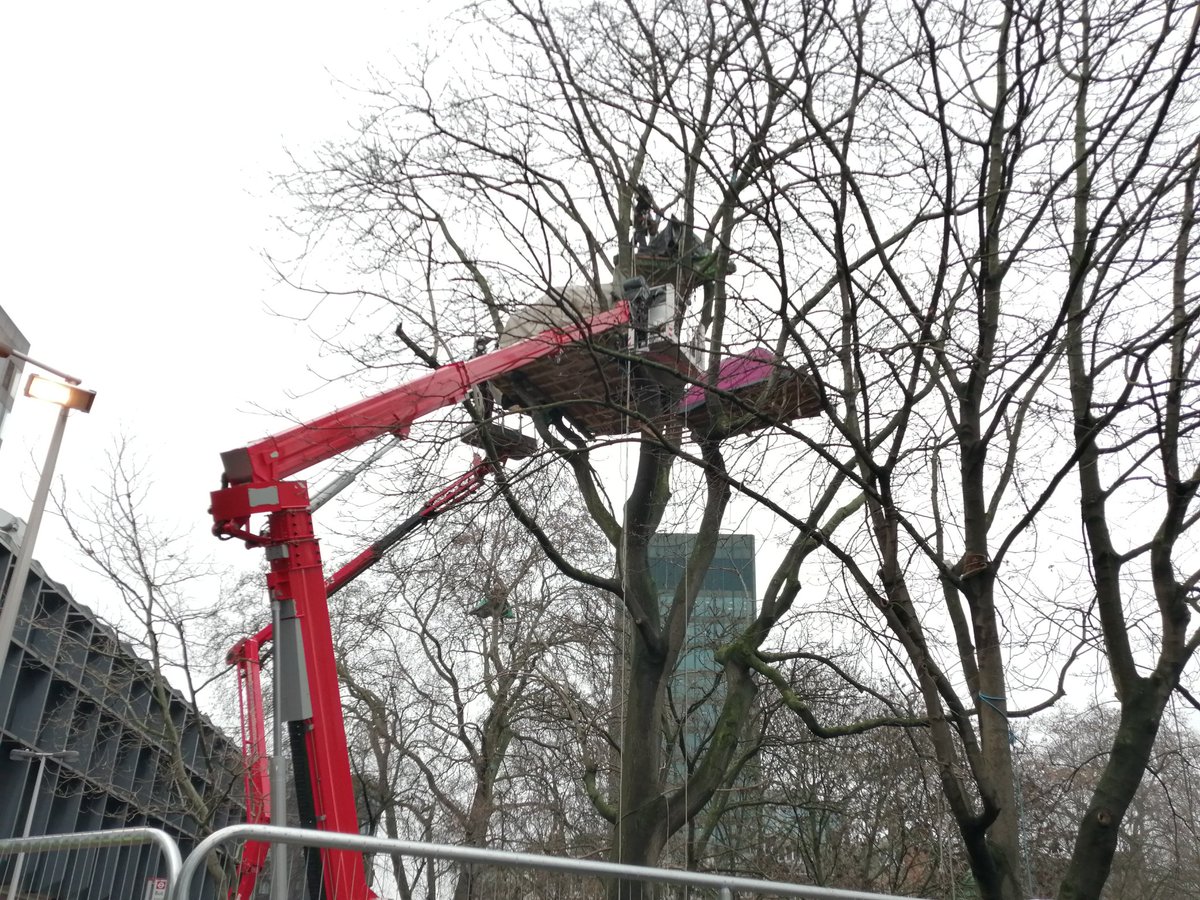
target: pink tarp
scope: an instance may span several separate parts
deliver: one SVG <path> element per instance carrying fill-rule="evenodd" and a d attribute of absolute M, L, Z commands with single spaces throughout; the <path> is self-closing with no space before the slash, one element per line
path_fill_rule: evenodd
<path fill-rule="evenodd" d="M 718 390 L 732 393 L 742 388 L 765 382 L 771 375 L 777 364 L 774 356 L 768 349 L 759 347 L 746 353 L 727 357 L 719 366 L 717 385 Z M 705 387 L 697 384 L 690 387 L 685 393 L 677 408 L 678 414 L 686 413 L 699 407 L 705 402 Z"/>

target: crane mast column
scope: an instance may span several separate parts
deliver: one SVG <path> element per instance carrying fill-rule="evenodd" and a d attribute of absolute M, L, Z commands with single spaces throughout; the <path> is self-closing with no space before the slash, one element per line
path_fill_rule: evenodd
<path fill-rule="evenodd" d="M 267 584 L 272 604 L 279 604 L 281 628 L 274 635 L 277 666 L 295 671 L 299 677 L 283 679 L 293 692 L 283 703 L 293 737 L 293 754 L 302 753 L 304 757 L 293 762 L 307 770 L 307 778 L 296 778 L 304 824 L 326 830 L 353 833 L 359 832 L 353 789 L 319 543 L 314 535 L 307 485 L 302 482 L 259 482 L 233 485 L 211 494 L 214 519 L 227 525 L 226 533 L 265 548 L 269 564 Z M 362 856 L 352 851 L 321 851 L 325 897 L 341 900 L 365 900 L 372 896 L 366 884 Z M 249 532 L 250 517 L 257 514 L 267 514 L 267 528 L 261 535 Z M 309 868 L 314 877 L 316 865 Z"/>
<path fill-rule="evenodd" d="M 293 661 L 304 668 L 310 714 L 302 719 L 291 719 L 293 732 L 302 723 L 304 748 L 311 783 L 313 824 L 326 830 L 353 834 L 359 831 L 346 741 L 342 708 L 319 545 L 315 537 L 305 489 L 303 508 L 281 509 L 270 514 L 268 521 L 271 544 L 266 552 L 271 566 L 267 581 L 272 601 L 281 604 L 281 623 L 292 617 L 295 625 L 295 641 L 282 640 L 285 634 L 275 635 L 276 654 L 303 656 Z M 348 851 L 325 851 L 324 870 L 326 893 L 328 897 L 368 898 L 361 855 Z"/>

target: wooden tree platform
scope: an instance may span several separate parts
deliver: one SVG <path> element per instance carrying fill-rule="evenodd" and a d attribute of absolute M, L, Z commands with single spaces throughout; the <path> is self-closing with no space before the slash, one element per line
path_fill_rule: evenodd
<path fill-rule="evenodd" d="M 537 361 L 493 382 L 508 403 L 513 400 L 522 409 L 554 409 L 564 414 L 570 422 L 585 429 L 592 435 L 611 435 L 627 433 L 631 428 L 627 412 L 631 405 L 626 367 L 620 357 L 627 355 L 625 331 L 602 336 L 593 342 L 575 344 L 561 353 Z"/>
<path fill-rule="evenodd" d="M 821 386 L 813 374 L 793 368 L 762 347 L 722 360 L 715 390 L 700 386 L 706 375 L 694 365 L 684 347 L 658 333 L 651 334 L 649 345 L 634 351 L 629 346 L 629 328 L 622 328 L 576 343 L 494 380 L 491 385 L 502 393 L 505 408 L 531 411 L 539 409 L 556 411 L 587 437 L 630 433 L 638 429 L 639 421 L 648 417 L 663 429 L 676 430 L 681 426 L 700 435 L 719 429 L 730 435 L 748 433 L 775 423 L 818 415 L 823 404 Z M 500 346 L 534 338 L 545 329 L 578 323 L 601 309 L 601 299 L 595 288 L 571 285 L 517 311 L 505 325 Z M 660 275 L 682 277 L 677 261 L 640 256 L 639 274 L 650 275 L 651 267 L 666 264 Z M 671 409 L 663 413 L 664 395 Z"/>
<path fill-rule="evenodd" d="M 823 407 L 823 393 L 819 381 L 807 368 L 797 369 L 777 359 L 766 348 L 757 348 L 747 353 L 727 357 L 720 365 L 716 388 L 710 391 L 700 384 L 691 385 L 676 408 L 687 429 L 698 434 L 709 434 L 721 428 L 727 434 L 745 434 L 771 425 L 819 415 Z"/>
<path fill-rule="evenodd" d="M 822 407 L 822 393 L 817 379 L 806 370 L 798 370 L 777 361 L 769 351 L 760 349 L 724 360 L 716 390 L 710 394 L 700 384 L 704 374 L 694 367 L 681 347 L 666 347 L 660 340 L 643 359 L 634 359 L 642 385 L 652 382 L 681 398 L 668 417 L 680 420 L 687 429 L 704 435 L 719 427 L 729 434 L 744 434 L 780 422 L 818 415 Z M 625 335 L 607 335 L 592 344 L 579 344 L 554 357 L 538 361 L 494 382 L 504 395 L 523 409 L 554 409 L 593 436 L 631 433 L 638 428 L 638 412 L 661 420 L 661 413 L 652 414 L 661 404 L 661 396 L 655 398 L 656 407 L 646 409 L 629 377 L 631 352 L 625 346 Z M 712 407 L 710 400 L 720 401 L 720 412 Z"/>

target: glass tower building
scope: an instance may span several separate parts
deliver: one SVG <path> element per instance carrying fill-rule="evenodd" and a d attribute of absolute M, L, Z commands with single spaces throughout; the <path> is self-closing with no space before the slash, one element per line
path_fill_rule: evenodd
<path fill-rule="evenodd" d="M 755 542 L 753 534 L 727 534 L 720 536 L 711 566 L 705 572 L 694 575 L 702 579 L 688 626 L 686 646 L 676 666 L 669 690 L 669 704 L 674 720 L 683 731 L 683 740 L 689 756 L 697 752 L 715 724 L 724 696 L 719 679 L 721 668 L 714 658 L 715 650 L 736 636 L 756 615 Z M 695 544 L 695 535 L 683 533 L 656 534 L 650 544 L 651 573 L 658 588 L 661 607 L 665 613 L 671 604 L 679 584 L 694 576 L 688 570 L 687 562 Z M 672 765 L 682 774 L 687 761 L 676 759 Z"/>

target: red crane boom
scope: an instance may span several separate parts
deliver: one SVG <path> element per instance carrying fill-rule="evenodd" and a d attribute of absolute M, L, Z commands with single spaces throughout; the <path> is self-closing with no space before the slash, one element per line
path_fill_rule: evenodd
<path fill-rule="evenodd" d="M 276 665 L 291 676 L 283 680 L 291 694 L 280 698 L 292 740 L 301 824 L 344 833 L 357 833 L 358 826 L 327 602 L 329 593 L 349 580 L 325 582 L 318 543 L 314 533 L 306 483 L 281 480 L 388 433 L 405 436 L 413 423 L 422 416 L 464 400 L 475 385 L 512 373 L 575 344 L 624 327 L 630 320 L 629 303 L 621 302 L 568 328 L 553 328 L 486 355 L 441 367 L 413 381 L 248 446 L 223 453 L 223 487 L 210 495 L 214 534 L 223 539 L 236 538 L 265 549 L 269 564 L 267 584 L 272 602 L 280 604 L 280 633 L 275 635 Z M 367 900 L 370 896 L 361 855 L 351 851 L 321 851 L 324 896 L 341 900 Z M 377 542 L 349 565 L 359 573 L 378 558 Z M 267 515 L 267 528 L 261 533 L 251 529 L 251 518 Z M 266 782 L 259 773 L 252 775 L 252 791 L 259 791 Z M 248 644 L 242 649 L 248 673 L 254 666 Z M 310 886 L 317 880 L 311 869 Z"/>
<path fill-rule="evenodd" d="M 328 597 L 375 562 L 386 548 L 446 507 L 474 492 L 497 459 L 482 463 L 431 499 L 423 509 L 362 552 L 326 581 L 305 482 L 284 480 L 316 464 L 390 433 L 403 439 L 416 419 L 466 399 L 473 387 L 491 380 L 536 404 L 551 406 L 582 422 L 584 433 L 623 433 L 635 426 L 611 390 L 629 372 L 626 363 L 636 357 L 646 363 L 643 374 L 681 395 L 692 385 L 683 402 L 667 410 L 691 428 L 726 427 L 733 433 L 752 431 L 767 422 L 816 415 L 824 402 L 819 382 L 805 370 L 794 370 L 763 349 L 724 361 L 713 385 L 699 385 L 702 376 L 677 342 L 672 324 L 675 310 L 667 289 L 649 289 L 639 277 L 624 284 L 626 295 L 612 309 L 573 318 L 572 326 L 549 329 L 485 355 L 441 367 L 413 381 L 248 446 L 223 453 L 222 488 L 210 495 L 214 535 L 264 548 L 270 566 L 267 581 L 271 602 L 279 604 L 279 629 L 273 636 L 282 720 L 288 721 L 301 824 L 326 830 L 355 833 L 358 827 L 327 602 Z M 230 662 L 238 666 L 245 710 L 251 710 L 242 743 L 248 755 L 247 799 L 250 815 L 267 815 L 265 748 L 258 683 L 261 643 L 273 634 L 267 629 L 230 650 Z M 347 851 L 323 851 L 310 855 L 310 891 L 331 900 L 369 900 L 362 855 Z M 240 873 L 238 897 L 248 897 L 267 851 L 254 847 Z M 707 407 L 709 395 L 732 399 L 743 413 L 734 428 Z M 629 325 L 633 333 L 624 345 L 613 339 L 613 333 Z M 265 514 L 268 526 L 260 532 L 251 527 L 252 517 Z M 499 457 L 522 454 L 493 444 Z M 631 356 L 613 349 L 628 346 Z"/>

